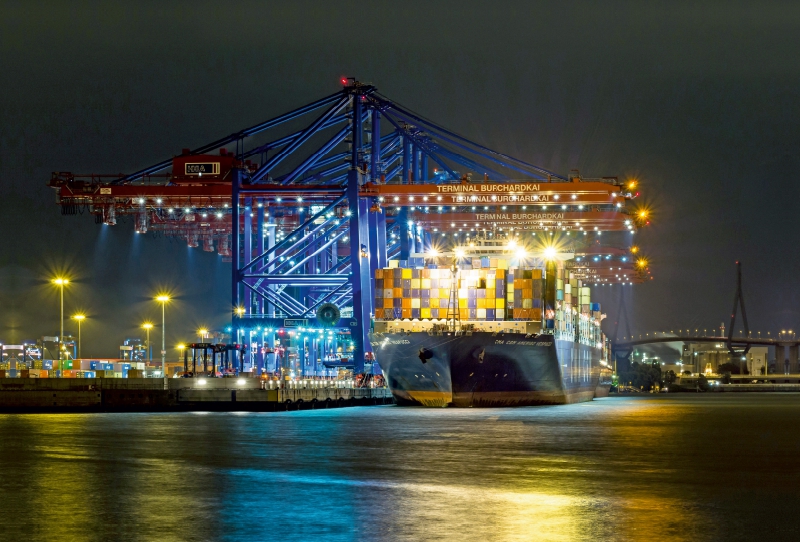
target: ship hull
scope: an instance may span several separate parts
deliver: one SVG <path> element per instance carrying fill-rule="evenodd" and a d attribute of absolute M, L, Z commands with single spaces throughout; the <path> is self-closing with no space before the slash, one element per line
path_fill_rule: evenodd
<path fill-rule="evenodd" d="M 601 379 L 601 350 L 571 341 L 556 340 L 552 335 L 533 336 L 520 333 L 475 332 L 469 335 L 439 334 L 425 332 L 374 333 L 370 335 L 371 344 L 391 390 L 398 404 L 438 407 L 502 407 L 573 403 L 592 400 L 596 396 L 601 396 L 607 387 Z"/>

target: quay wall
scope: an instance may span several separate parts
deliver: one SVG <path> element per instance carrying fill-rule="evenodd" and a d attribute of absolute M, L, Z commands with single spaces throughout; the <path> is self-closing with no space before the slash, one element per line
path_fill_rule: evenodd
<path fill-rule="evenodd" d="M 390 391 L 385 388 L 295 387 L 284 389 L 262 389 L 262 382 L 257 379 L 202 379 L 168 379 L 169 389 L 164 389 L 164 380 L 158 379 L 0 379 L 0 412 L 51 412 L 74 411 L 78 412 L 147 411 L 194 411 L 198 410 L 241 411 L 261 411 L 292 410 L 388 404 L 394 403 Z"/>

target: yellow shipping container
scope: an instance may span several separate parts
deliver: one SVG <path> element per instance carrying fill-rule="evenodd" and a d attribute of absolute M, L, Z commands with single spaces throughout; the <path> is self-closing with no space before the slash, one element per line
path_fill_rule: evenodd
<path fill-rule="evenodd" d="M 477 309 L 485 309 L 486 307 L 486 299 L 484 298 L 479 298 L 475 301 L 477 301 Z"/>
<path fill-rule="evenodd" d="M 495 300 L 495 308 L 498 309 L 504 309 L 505 307 L 505 299 L 499 298 Z"/>
<path fill-rule="evenodd" d="M 498 269 L 503 270 L 507 270 L 508 268 L 508 260 L 504 259 L 498 259 Z"/>
<path fill-rule="evenodd" d="M 468 308 L 468 299 L 464 298 L 459 298 L 458 303 L 459 308 L 462 309 Z"/>
<path fill-rule="evenodd" d="M 439 308 L 439 298 L 437 297 L 431 297 L 430 300 L 430 308 L 434 309 Z"/>
<path fill-rule="evenodd" d="M 426 319 L 430 319 L 431 317 L 431 309 L 429 308 L 421 308 L 420 312 L 421 316 L 421 318 Z"/>
<path fill-rule="evenodd" d="M 460 319 L 464 320 L 468 320 L 469 318 L 469 309 L 460 308 L 459 311 Z"/>
<path fill-rule="evenodd" d="M 421 279 L 411 279 L 411 288 L 414 289 L 419 289 L 421 286 Z"/>
<path fill-rule="evenodd" d="M 486 293 L 486 300 L 493 299 L 496 297 L 496 290 L 492 288 L 487 288 Z"/>
<path fill-rule="evenodd" d="M 412 279 L 412 269 L 402 269 L 401 272 L 401 278 L 404 279 Z"/>

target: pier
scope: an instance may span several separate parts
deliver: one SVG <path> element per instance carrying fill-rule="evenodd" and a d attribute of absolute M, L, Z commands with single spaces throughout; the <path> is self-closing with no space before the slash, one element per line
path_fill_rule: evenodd
<path fill-rule="evenodd" d="M 109 379 L 66 379 L 4 378 L 0 380 L 0 412 L 147 412 L 170 411 L 249 411 L 256 412 L 297 410 L 393 404 L 392 394 L 385 388 L 357 388 L 338 381 L 293 381 L 289 382 L 265 381 L 253 378 L 223 378 L 169 379 L 167 390 L 162 379 L 144 378 Z"/>

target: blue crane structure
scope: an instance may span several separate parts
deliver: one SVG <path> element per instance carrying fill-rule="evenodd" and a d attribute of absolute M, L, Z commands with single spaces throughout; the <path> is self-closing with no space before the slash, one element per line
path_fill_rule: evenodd
<path fill-rule="evenodd" d="M 327 327 L 349 332 L 353 345 L 354 373 L 363 373 L 371 357 L 368 336 L 373 309 L 375 269 L 386 267 L 389 259 L 407 260 L 431 247 L 431 233 L 409 219 L 415 208 L 407 202 L 392 204 L 369 190 L 373 186 L 469 182 L 472 175 L 498 182 L 522 180 L 539 183 L 573 183 L 581 179 L 565 177 L 464 138 L 380 94 L 374 86 L 344 77 L 339 91 L 294 110 L 127 175 L 113 177 L 93 176 L 84 180 L 71 174 L 54 173 L 50 185 L 58 189 L 64 214 L 72 214 L 77 205 L 87 205 L 98 221 L 113 225 L 117 213 L 136 214 L 137 232 L 162 230 L 186 237 L 191 247 L 203 240 L 206 251 L 217 241 L 219 254 L 231 258 L 231 314 L 233 330 L 305 328 L 318 330 Z M 605 210 L 625 212 L 615 198 L 625 189 L 613 178 L 605 178 L 611 196 Z M 208 158 L 213 151 L 230 159 L 230 168 L 214 166 Z M 464 210 L 466 204 L 452 207 L 453 212 Z M 324 318 L 318 316 L 323 308 L 329 311 Z"/>

